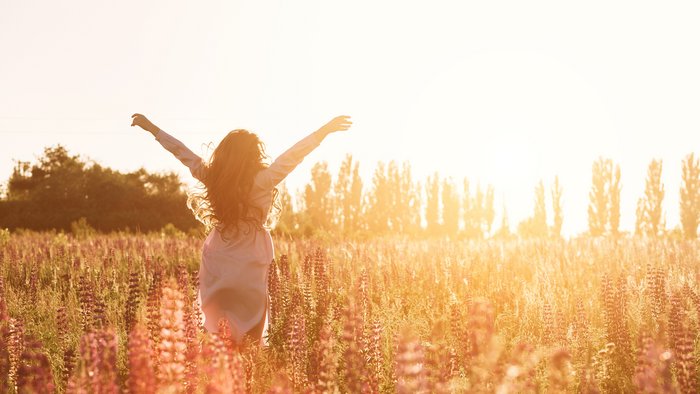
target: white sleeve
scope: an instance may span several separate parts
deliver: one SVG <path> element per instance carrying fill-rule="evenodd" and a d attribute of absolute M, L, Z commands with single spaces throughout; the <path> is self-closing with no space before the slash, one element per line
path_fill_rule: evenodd
<path fill-rule="evenodd" d="M 274 162 L 267 168 L 261 171 L 256 177 L 256 181 L 263 189 L 272 189 L 282 181 L 292 171 L 303 161 L 303 159 L 317 147 L 318 147 L 327 134 L 319 130 L 309 135 L 294 145 L 274 160 Z"/>
<path fill-rule="evenodd" d="M 162 130 L 159 129 L 155 136 L 155 138 L 164 148 L 170 152 L 183 164 L 188 167 L 192 175 L 197 179 L 203 182 L 206 168 L 202 159 L 188 148 L 180 141 Z"/>

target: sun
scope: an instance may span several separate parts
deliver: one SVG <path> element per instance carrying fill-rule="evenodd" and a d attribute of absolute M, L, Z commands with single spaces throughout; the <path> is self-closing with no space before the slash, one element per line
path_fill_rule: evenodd
<path fill-rule="evenodd" d="M 589 176 L 591 158 L 620 149 L 620 143 L 616 140 L 615 123 L 607 110 L 605 98 L 586 77 L 585 70 L 577 69 L 562 59 L 546 53 L 521 51 L 490 51 L 457 59 L 448 67 L 438 70 L 417 89 L 416 99 L 410 109 L 412 130 L 403 144 L 424 155 L 418 162 L 449 176 L 470 178 L 473 183 L 490 184 L 496 188 L 496 194 L 508 208 L 510 216 L 524 218 L 531 214 L 534 186 L 541 180 L 548 184 L 558 175 L 569 193 L 586 197 L 588 184 L 580 179 Z M 565 228 L 585 228 L 585 215 L 571 215 L 572 220 L 565 223 Z"/>

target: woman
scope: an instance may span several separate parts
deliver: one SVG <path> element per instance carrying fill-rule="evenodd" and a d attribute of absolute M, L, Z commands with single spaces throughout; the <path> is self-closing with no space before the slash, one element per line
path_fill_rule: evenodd
<path fill-rule="evenodd" d="M 275 254 L 268 224 L 276 195 L 276 187 L 328 134 L 348 129 L 352 123 L 347 115 L 337 117 L 290 148 L 268 166 L 262 161 L 266 158 L 263 144 L 255 134 L 239 129 L 229 132 L 215 149 L 207 164 L 181 142 L 156 126 L 141 114 L 134 114 L 132 124 L 150 132 L 162 146 L 188 167 L 192 175 L 204 185 L 203 192 L 188 198 L 188 204 L 198 218 L 210 231 L 204 242 L 200 267 L 199 302 L 205 319 L 204 326 L 209 332 L 217 332 L 220 318 L 226 318 L 230 324 L 233 338 L 240 343 L 245 334 L 256 342 L 261 343 L 263 333 L 266 329 L 268 304 L 267 283 L 268 268 Z"/>

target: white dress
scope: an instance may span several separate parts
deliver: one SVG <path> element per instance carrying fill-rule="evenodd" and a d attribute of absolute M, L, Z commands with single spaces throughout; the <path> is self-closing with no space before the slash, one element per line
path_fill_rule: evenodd
<path fill-rule="evenodd" d="M 264 333 L 267 329 L 268 300 L 267 285 L 268 268 L 274 256 L 273 244 L 269 231 L 261 226 L 250 227 L 250 231 L 240 231 L 236 237 L 223 239 L 215 227 L 204 241 L 199 273 L 199 288 L 198 299 L 204 318 L 204 327 L 211 332 L 217 332 L 219 318 L 228 318 L 235 340 L 240 341 L 244 334 L 264 321 Z M 272 203 L 272 190 L 302 161 L 304 157 L 319 145 L 326 134 L 320 131 L 316 131 L 297 143 L 281 155 L 267 168 L 260 171 L 254 178 L 254 183 L 249 196 L 251 204 L 261 209 L 266 217 Z M 204 178 L 207 168 L 201 158 L 172 136 L 161 130 L 154 135 L 158 142 L 189 168 L 192 175 L 200 181 Z"/>

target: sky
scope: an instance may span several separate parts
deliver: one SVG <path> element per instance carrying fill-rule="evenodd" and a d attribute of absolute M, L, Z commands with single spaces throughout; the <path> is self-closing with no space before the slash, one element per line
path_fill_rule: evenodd
<path fill-rule="evenodd" d="M 700 2 L 538 1 L 259 1 L 21 1 L 0 0 L 0 181 L 8 179 L 15 160 L 34 161 L 45 147 L 61 143 L 72 152 L 119 170 L 176 171 L 189 183 L 189 173 L 145 131 L 130 127 L 130 115 L 138 111 L 202 155 L 231 129 L 246 128 L 260 135 L 272 158 L 338 114 L 353 116 L 352 130 L 332 135 L 286 180 L 293 191 L 309 181 L 311 164 L 325 160 L 334 174 L 347 152 L 359 160 L 367 186 L 376 161 L 410 161 L 415 175 L 421 179 L 435 171 L 460 181 L 494 185 L 498 213 L 505 204 L 512 227 L 532 213 L 536 182 L 544 180 L 549 203 L 549 186 L 558 175 L 564 188 L 564 234 L 572 235 L 586 230 L 592 162 L 599 156 L 609 157 L 622 167 L 622 229 L 634 229 L 636 201 L 643 193 L 646 168 L 651 159 L 662 159 L 667 228 L 678 225 L 678 193 L 682 158 L 698 148 L 700 93 Z"/>

